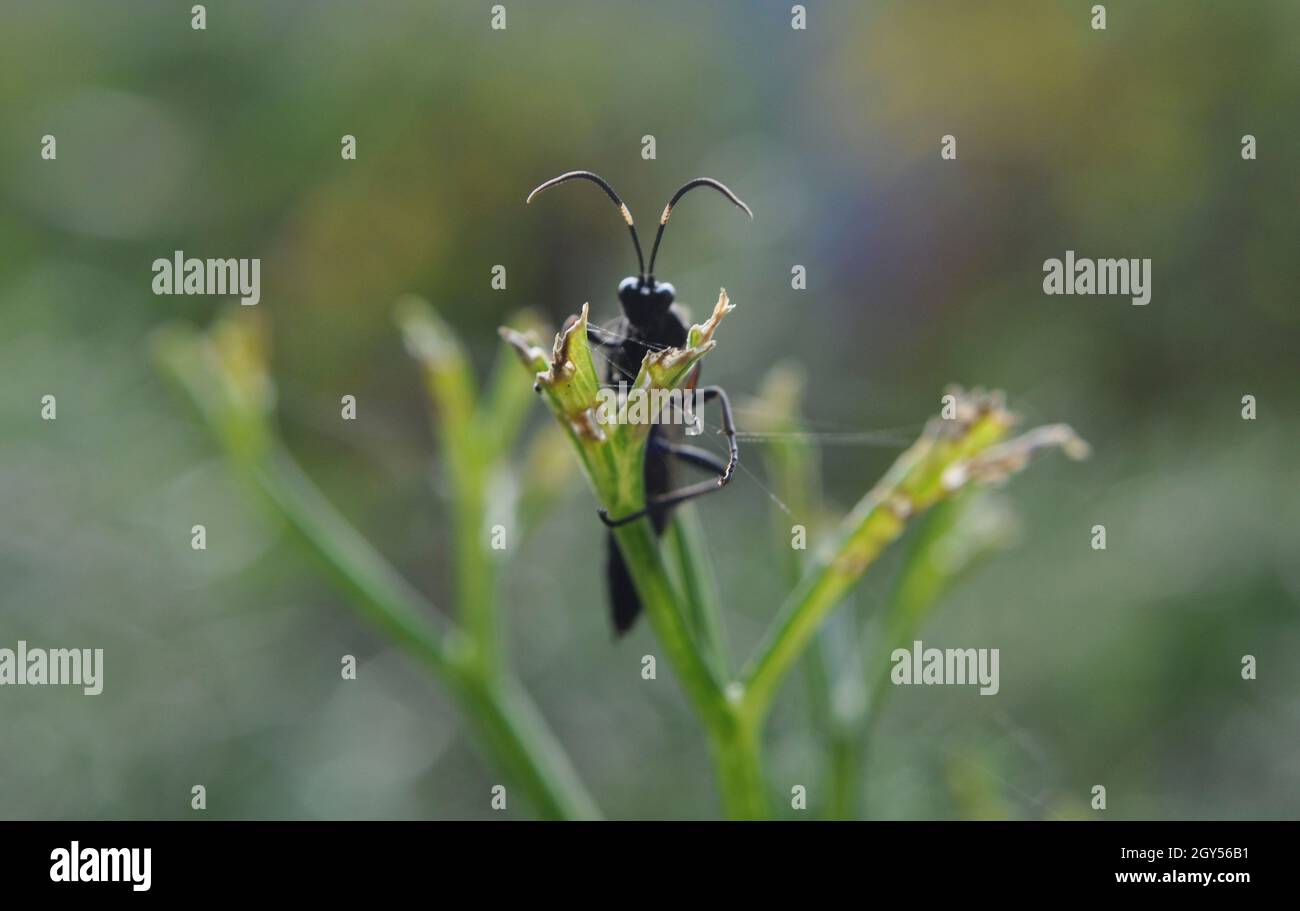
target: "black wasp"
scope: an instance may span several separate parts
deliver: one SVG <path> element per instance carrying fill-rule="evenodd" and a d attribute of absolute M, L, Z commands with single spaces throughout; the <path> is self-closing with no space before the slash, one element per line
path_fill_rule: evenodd
<path fill-rule="evenodd" d="M 605 328 L 588 327 L 588 340 L 607 361 L 605 381 L 612 384 L 635 379 L 646 352 L 667 347 L 683 347 L 687 342 L 688 326 L 679 308 L 674 305 L 675 290 L 672 284 L 655 280 L 654 267 L 663 234 L 674 206 L 686 193 L 698 187 L 714 188 L 753 219 L 752 210 L 723 184 L 710 178 L 694 178 L 676 191 L 662 213 L 647 270 L 632 214 L 607 181 L 590 171 L 571 171 L 542 183 L 527 196 L 527 203 L 544 190 L 571 180 L 587 180 L 602 188 L 619 210 L 630 231 L 638 259 L 639 274 L 622 279 L 617 289 L 624 316 Z M 600 509 L 601 520 L 610 528 L 648 516 L 657 535 L 662 534 L 674 505 L 719 489 L 729 483 L 739 460 L 733 417 L 727 396 L 719 386 L 698 387 L 704 401 L 718 401 L 730 456 L 725 463 L 711 452 L 680 441 L 681 427 L 658 423 L 651 428 L 645 457 L 644 476 L 647 505 L 643 510 L 613 519 Z M 611 532 L 608 543 L 607 577 L 614 628 L 620 636 L 633 625 L 642 608 L 628 571 Z M 673 490 L 673 458 L 714 473 L 715 478 Z M 684 387 L 695 391 L 698 381 L 698 365 Z"/>

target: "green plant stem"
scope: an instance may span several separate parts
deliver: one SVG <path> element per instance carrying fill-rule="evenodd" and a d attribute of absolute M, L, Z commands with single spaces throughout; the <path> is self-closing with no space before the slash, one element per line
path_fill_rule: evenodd
<path fill-rule="evenodd" d="M 857 818 L 861 796 L 862 767 L 865 753 L 862 739 L 854 729 L 838 729 L 833 732 L 828 742 L 829 790 L 825 814 L 827 819 L 844 820 Z"/>
<path fill-rule="evenodd" d="M 954 582 L 956 570 L 944 567 L 936 552 L 951 535 L 958 519 L 974 500 L 967 494 L 937 507 L 922 520 L 904 560 L 886 610 L 879 620 L 878 634 L 870 645 L 867 673 L 866 728 L 873 726 L 881 713 L 884 697 L 889 692 L 890 656 L 897 647 L 908 647 L 923 624 L 931 615 L 940 597 Z"/>
<path fill-rule="evenodd" d="M 865 682 L 858 671 L 856 660 L 846 660 L 842 647 L 844 642 L 857 642 L 856 617 L 851 611 L 844 610 L 831 616 L 817 633 L 802 662 L 804 668 L 813 724 L 825 750 L 825 798 L 820 807 L 827 818 L 840 819 L 852 818 L 856 813 L 861 750 L 858 732 L 865 700 Z"/>
<path fill-rule="evenodd" d="M 479 395 L 469 361 L 454 333 L 428 304 L 411 297 L 399 302 L 394 313 L 411 353 L 421 365 L 427 392 L 434 407 L 432 424 L 447 468 L 451 498 L 457 611 L 462 636 L 461 665 L 453 683 L 513 777 L 531 793 L 542 815 L 549 817 L 595 817 L 597 813 L 562 749 L 527 696 L 509 672 L 499 628 L 497 601 L 497 562 L 489 545 L 488 517 L 490 485 L 506 463 L 533 397 L 527 386 L 516 381 L 516 367 L 508 357 L 496 363 L 485 395 Z M 524 533 L 520 524 L 503 519 L 512 544 L 517 547 Z"/>
<path fill-rule="evenodd" d="M 323 562 L 360 610 L 405 649 L 447 682 L 485 744 L 544 817 L 562 819 L 599 819 L 599 811 L 531 700 L 509 674 L 485 660 L 481 649 L 470 645 L 459 631 L 440 632 L 430 619 L 437 613 L 335 510 L 288 455 L 280 452 L 251 467 L 252 481 Z"/>
<path fill-rule="evenodd" d="M 504 380 L 513 375 L 514 365 L 497 363 L 484 408 L 469 360 L 454 333 L 428 304 L 410 296 L 398 302 L 394 315 L 410 351 L 421 366 L 426 391 L 433 406 L 432 426 L 443 456 L 451 498 L 457 617 L 476 653 L 476 659 L 492 672 L 503 663 L 496 611 L 495 574 L 486 525 L 488 483 L 496 466 L 504 461 L 521 424 L 529 399 L 527 390 Z"/>
<path fill-rule="evenodd" d="M 779 683 L 830 612 L 888 545 L 902 534 L 908 520 L 956 493 L 966 481 L 945 480 L 947 473 L 992 448 L 1004 437 L 1011 418 L 999 407 L 980 411 L 969 423 L 948 425 L 932 422 L 920 439 L 902 454 L 878 484 L 868 492 L 845 519 L 835 544 L 810 568 L 787 601 L 742 676 L 746 685 L 744 714 L 764 718 Z M 1025 459 L 1042 442 L 1036 438 L 1014 454 Z"/>
<path fill-rule="evenodd" d="M 925 516 L 911 543 L 884 614 L 880 617 L 874 640 L 863 644 L 863 651 L 870 656 L 861 680 L 867 691 L 863 721 L 855 737 L 855 747 L 865 762 L 890 691 L 891 656 L 896 648 L 909 648 L 945 594 L 974 566 L 1008 541 L 1012 533 L 1011 519 L 989 503 L 987 496 L 980 492 L 966 492 L 937 506 Z"/>
<path fill-rule="evenodd" d="M 707 724 L 720 725 L 729 720 L 730 714 L 723 694 L 722 683 L 695 647 L 692 634 L 683 615 L 676 607 L 676 597 L 649 521 L 643 519 L 615 528 L 614 533 L 642 604 L 680 680 L 690 702 Z"/>
<path fill-rule="evenodd" d="M 600 813 L 557 740 L 531 700 L 509 673 L 492 674 L 480 666 L 472 664 L 462 670 L 453 683 L 467 711 L 512 781 L 521 786 L 542 818 L 557 820 L 600 819 Z"/>
<path fill-rule="evenodd" d="M 645 610 L 687 696 L 705 726 L 727 815 L 740 819 L 757 819 L 769 816 L 761 762 L 759 728 L 739 710 L 743 702 L 737 683 L 726 686 L 698 649 L 684 615 L 676 608 L 676 597 L 648 519 L 615 528 L 615 536 Z"/>
<path fill-rule="evenodd" d="M 444 644 L 449 632 L 433 623 L 436 612 L 402 576 L 396 572 L 348 522 L 335 510 L 291 457 L 283 453 L 273 453 L 248 468 L 253 484 L 312 551 L 361 612 L 368 619 L 434 671 L 446 677 L 451 674 L 454 661 Z"/>
<path fill-rule="evenodd" d="M 696 638 L 717 677 L 724 679 L 730 674 L 730 657 L 721 617 L 717 585 L 703 531 L 696 511 L 688 505 L 678 509 L 667 531 L 667 542 L 672 549 L 681 576 L 683 592 Z"/>
<path fill-rule="evenodd" d="M 495 573 L 489 547 L 489 531 L 486 525 L 487 476 L 491 469 L 471 434 L 456 440 L 443 438 L 443 451 L 448 457 L 453 521 L 453 546 L 458 620 L 473 644 L 477 659 L 493 672 L 504 663 L 497 619 Z"/>
<path fill-rule="evenodd" d="M 751 664 L 746 679 L 745 712 L 757 718 L 764 717 L 779 683 L 829 613 L 886 546 L 901 534 L 905 523 L 882 499 L 876 498 L 869 504 L 854 536 L 855 547 L 850 561 L 835 558 L 821 562 L 808 572 L 785 604 Z"/>
<path fill-rule="evenodd" d="M 747 722 L 736 713 L 725 727 L 710 730 L 710 743 L 725 812 L 729 818 L 739 820 L 759 820 L 767 818 L 771 815 L 761 757 L 761 731 L 758 726 Z"/>

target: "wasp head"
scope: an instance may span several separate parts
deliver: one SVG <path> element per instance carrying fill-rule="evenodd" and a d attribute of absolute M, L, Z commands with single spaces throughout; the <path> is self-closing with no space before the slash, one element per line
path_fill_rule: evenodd
<path fill-rule="evenodd" d="M 619 283 L 618 296 L 627 319 L 635 326 L 645 328 L 653 328 L 662 322 L 675 300 L 675 290 L 672 284 L 667 282 L 658 282 L 643 277 L 629 276 Z"/>

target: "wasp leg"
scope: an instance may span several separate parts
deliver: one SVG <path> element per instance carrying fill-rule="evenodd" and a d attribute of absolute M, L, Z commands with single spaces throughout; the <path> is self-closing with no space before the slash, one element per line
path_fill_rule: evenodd
<path fill-rule="evenodd" d="M 676 491 L 655 497 L 649 500 L 645 508 L 616 519 L 611 519 L 603 508 L 598 510 L 598 514 L 604 524 L 610 527 L 616 527 L 632 522 L 652 512 L 670 507 L 720 489 L 729 483 L 739 462 L 739 454 L 733 415 L 727 394 L 719 386 L 701 388 L 704 402 L 718 400 L 722 418 L 722 432 L 727 436 L 729 451 L 728 461 L 724 465 L 710 453 L 690 447 L 664 443 L 662 448 L 686 460 L 709 469 L 719 471 L 718 477 L 682 488 Z"/>
<path fill-rule="evenodd" d="M 689 445 L 673 443 L 655 438 L 653 443 L 658 449 L 696 467 L 722 475 L 726 470 L 726 462 L 713 452 Z"/>

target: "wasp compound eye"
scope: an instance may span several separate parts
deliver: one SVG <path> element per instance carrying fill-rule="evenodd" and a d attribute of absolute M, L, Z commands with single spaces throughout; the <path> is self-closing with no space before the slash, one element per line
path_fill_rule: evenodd
<path fill-rule="evenodd" d="M 671 306 L 675 300 L 675 288 L 670 282 L 659 282 L 654 287 L 651 293 L 656 304 L 665 309 Z"/>
<path fill-rule="evenodd" d="M 641 292 L 642 281 L 638 278 L 633 276 L 629 276 L 621 281 L 618 287 L 618 297 L 621 303 L 625 306 L 636 303 Z"/>

